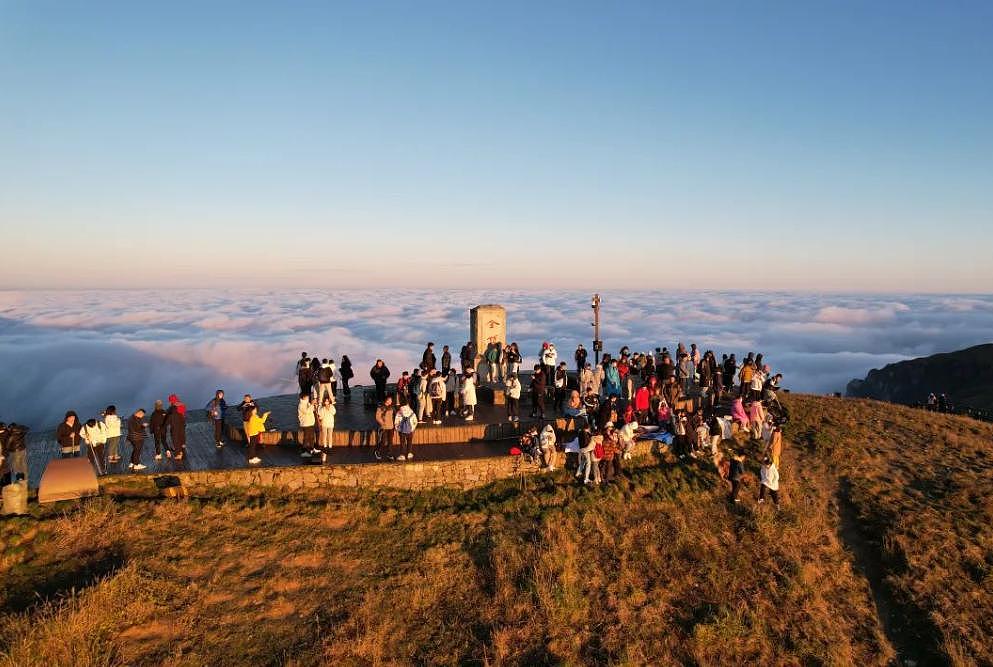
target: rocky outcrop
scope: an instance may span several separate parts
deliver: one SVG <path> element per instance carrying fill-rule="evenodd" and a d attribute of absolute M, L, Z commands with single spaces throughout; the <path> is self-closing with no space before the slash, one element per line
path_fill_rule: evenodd
<path fill-rule="evenodd" d="M 934 355 L 890 364 L 880 369 L 872 369 L 864 379 L 854 379 L 847 385 L 846 394 L 851 397 L 870 398 L 911 405 L 923 403 L 930 392 L 946 394 L 955 405 L 983 410 L 993 410 L 993 344 L 984 344 L 953 352 Z"/>

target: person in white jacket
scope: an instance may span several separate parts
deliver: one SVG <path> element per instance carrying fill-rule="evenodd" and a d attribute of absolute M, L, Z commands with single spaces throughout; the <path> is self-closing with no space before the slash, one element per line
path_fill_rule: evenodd
<path fill-rule="evenodd" d="M 105 469 L 104 462 L 104 451 L 106 440 L 106 428 L 103 422 L 100 422 L 95 419 L 89 419 L 83 426 L 80 432 L 80 436 L 87 447 L 87 453 L 88 457 L 95 468 L 98 475 L 102 475 Z"/>
<path fill-rule="evenodd" d="M 777 467 L 769 457 L 765 457 L 760 470 L 760 489 L 758 502 L 763 504 L 767 490 L 777 510 L 779 505 L 779 472 Z"/>
<path fill-rule="evenodd" d="M 308 458 L 317 453 L 316 444 L 316 435 L 315 431 L 316 423 L 316 413 L 314 401 L 312 400 L 309 392 L 301 392 L 299 396 L 298 411 L 298 422 L 300 431 L 301 457 Z"/>
<path fill-rule="evenodd" d="M 475 408 L 477 403 L 476 388 L 476 377 L 472 368 L 466 369 L 461 388 L 461 392 L 466 412 L 465 421 L 473 421 Z"/>
<path fill-rule="evenodd" d="M 507 406 L 507 417 L 509 422 L 519 422 L 519 405 L 522 389 L 522 384 L 516 374 L 510 374 L 505 381 L 505 394 Z"/>
<path fill-rule="evenodd" d="M 546 424 L 542 430 L 539 437 L 539 443 L 542 454 L 543 469 L 550 472 L 555 470 L 556 452 L 556 438 L 554 430 L 551 424 Z"/>
<path fill-rule="evenodd" d="M 326 462 L 328 454 L 331 450 L 333 446 L 333 431 L 335 422 L 336 408 L 331 396 L 326 394 L 323 399 L 321 404 L 317 411 L 317 418 L 320 430 L 319 441 L 319 446 L 322 451 L 322 462 Z"/>
<path fill-rule="evenodd" d="M 557 352 L 554 343 L 547 342 L 543 345 L 540 358 L 543 369 L 546 375 L 546 381 L 551 382 L 554 378 L 555 371 L 558 364 L 557 357 Z"/>
<path fill-rule="evenodd" d="M 434 425 L 438 425 L 442 424 L 442 419 L 443 409 L 447 396 L 446 378 L 437 370 L 430 371 L 430 380 L 428 383 L 428 396 L 431 402 L 431 413 Z"/>
<path fill-rule="evenodd" d="M 117 463 L 121 460 L 119 448 L 122 430 L 120 417 L 117 415 L 116 406 L 110 404 L 103 413 L 103 422 L 106 434 L 106 439 L 107 461 L 110 463 Z"/>
<path fill-rule="evenodd" d="M 401 452 L 397 458 L 398 461 L 412 460 L 414 457 L 412 450 L 412 440 L 414 432 L 418 425 L 418 421 L 417 416 L 408 404 L 402 404 L 395 414 L 394 423 L 395 429 L 399 435 Z"/>

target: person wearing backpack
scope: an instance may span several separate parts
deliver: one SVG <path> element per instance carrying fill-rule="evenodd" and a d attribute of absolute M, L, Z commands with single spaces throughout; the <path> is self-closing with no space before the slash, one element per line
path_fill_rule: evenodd
<path fill-rule="evenodd" d="M 146 429 L 148 424 L 144 422 L 145 410 L 139 407 L 131 416 L 128 420 L 127 429 L 127 439 L 130 443 L 132 447 L 129 469 L 134 470 L 142 470 L 147 467 L 141 463 L 141 455 L 146 435 Z"/>
<path fill-rule="evenodd" d="M 333 387 L 334 375 L 334 369 L 333 364 L 328 361 L 328 359 L 323 359 L 320 367 L 318 371 L 318 377 L 317 394 L 316 399 L 319 404 L 323 404 L 324 396 L 329 395 L 333 397 L 335 392 Z"/>
<path fill-rule="evenodd" d="M 397 457 L 398 461 L 412 460 L 414 457 L 411 450 L 412 444 L 413 434 L 417 427 L 418 423 L 418 418 L 411 406 L 402 404 L 396 412 L 394 418 L 394 425 L 395 429 L 399 435 L 401 452 Z"/>
<path fill-rule="evenodd" d="M 428 391 L 431 403 L 431 412 L 434 425 L 438 425 L 442 424 L 442 415 L 443 407 L 446 401 L 446 384 L 445 377 L 436 370 L 431 371 Z"/>
<path fill-rule="evenodd" d="M 522 385 L 516 374 L 512 373 L 506 378 L 505 385 L 505 393 L 507 405 L 507 417 L 509 422 L 519 422 L 519 405 L 522 389 Z"/>
<path fill-rule="evenodd" d="M 223 439 L 223 428 L 227 406 L 224 396 L 224 390 L 218 389 L 215 393 L 215 397 L 208 402 L 205 408 L 206 409 L 208 418 L 212 421 L 215 444 L 215 447 L 219 449 L 224 446 Z"/>

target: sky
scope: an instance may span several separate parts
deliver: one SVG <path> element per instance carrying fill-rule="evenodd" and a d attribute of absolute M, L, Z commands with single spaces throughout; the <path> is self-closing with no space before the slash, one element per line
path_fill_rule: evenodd
<path fill-rule="evenodd" d="M 591 347 L 589 292 L 567 290 L 419 290 L 386 288 L 371 290 L 184 290 L 0 291 L 0 421 L 26 423 L 36 431 L 52 429 L 70 408 L 86 419 L 112 403 L 123 415 L 176 392 L 192 409 L 204 406 L 218 386 L 237 401 L 245 391 L 258 397 L 296 392 L 295 364 L 302 351 L 338 361 L 347 354 L 355 366 L 354 384 L 370 384 L 368 370 L 381 357 L 395 376 L 416 366 L 427 341 L 450 346 L 456 359 L 469 334 L 469 308 L 482 303 L 501 303 L 507 310 L 508 338 L 519 343 L 527 367 L 535 363 L 542 340 L 555 342 L 562 360 L 570 361 L 578 343 Z M 993 295 L 818 294 L 807 292 L 717 291 L 672 292 L 619 290 L 602 292 L 602 337 L 607 351 L 615 354 L 623 346 L 646 352 L 663 345 L 673 350 L 678 340 L 720 354 L 760 352 L 791 390 L 818 393 L 844 391 L 848 382 L 888 363 L 989 342 L 993 325 Z"/>
<path fill-rule="evenodd" d="M 9 289 L 214 288 L 726 289 L 925 293 L 985 293 L 993 283 L 993 6 L 991 2 L 807 2 L 593 3 L 67 2 L 0 0 L 0 287 Z"/>

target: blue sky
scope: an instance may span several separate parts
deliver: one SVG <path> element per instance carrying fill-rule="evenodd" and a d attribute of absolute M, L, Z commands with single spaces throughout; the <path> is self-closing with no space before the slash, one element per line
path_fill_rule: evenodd
<path fill-rule="evenodd" d="M 720 288 L 990 292 L 993 272 L 993 3 L 649 3 L 182 3 L 3 2 L 0 7 L 0 208 L 6 259 L 0 266 L 0 285 L 19 288 L 219 286 L 280 287 L 489 287 Z"/>

